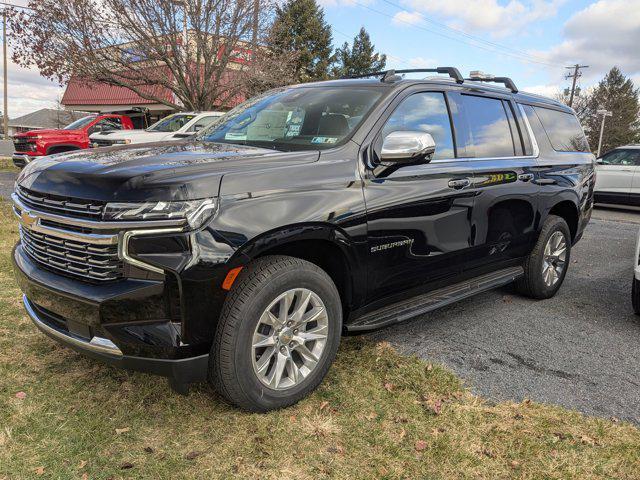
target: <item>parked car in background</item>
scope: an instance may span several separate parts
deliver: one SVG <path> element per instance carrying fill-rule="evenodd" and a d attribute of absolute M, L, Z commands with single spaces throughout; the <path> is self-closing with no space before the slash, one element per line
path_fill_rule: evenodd
<path fill-rule="evenodd" d="M 635 314 L 640 315 L 640 230 L 636 237 L 636 246 L 634 254 L 633 262 L 634 266 L 634 274 L 632 282 L 632 290 L 631 294 L 632 298 L 632 304 Z"/>
<path fill-rule="evenodd" d="M 223 115 L 224 112 L 209 111 L 207 112 L 183 112 L 170 115 L 160 120 L 146 129 L 114 132 L 116 131 L 100 132 L 91 135 L 91 147 L 147 143 L 160 141 L 175 140 L 191 136 L 204 128 Z"/>
<path fill-rule="evenodd" d="M 190 382 L 209 380 L 226 400 L 248 410 L 265 411 L 292 405 L 316 388 L 330 368 L 343 333 L 368 331 L 412 318 L 486 290 L 514 282 L 520 293 L 535 299 L 551 298 L 560 289 L 570 264 L 571 249 L 581 238 L 593 210 L 594 160 L 574 111 L 557 101 L 520 92 L 508 77 L 491 78 L 505 87 L 466 79 L 454 67 L 411 71 L 446 73 L 452 78 L 404 79 L 391 70 L 366 78 L 310 83 L 270 91 L 237 107 L 195 137 L 170 143 L 104 148 L 56 157 L 29 165 L 18 178 L 12 199 L 21 237 L 13 253 L 16 278 L 22 290 L 25 308 L 38 328 L 61 343 L 112 364 L 167 376 L 175 389 L 184 392 Z"/>
<path fill-rule="evenodd" d="M 596 160 L 596 171 L 595 202 L 600 203 L 631 205 L 640 206 L 640 145 L 627 145 L 611 150 Z"/>
<path fill-rule="evenodd" d="M 89 136 L 96 132 L 116 131 L 133 129 L 133 122 L 127 115 L 113 114 L 103 114 L 99 115 L 89 115 L 73 122 L 62 129 L 52 129 L 34 130 L 17 134 L 13 138 L 15 152 L 12 158 L 15 165 L 21 168 L 34 159 L 42 156 L 89 148 Z"/>

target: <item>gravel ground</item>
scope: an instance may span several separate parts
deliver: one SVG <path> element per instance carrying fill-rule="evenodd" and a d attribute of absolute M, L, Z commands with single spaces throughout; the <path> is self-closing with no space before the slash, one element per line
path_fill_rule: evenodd
<path fill-rule="evenodd" d="M 521 400 L 528 398 L 542 403 L 557 404 L 589 414 L 640 422 L 640 318 L 634 315 L 630 302 L 631 282 L 633 273 L 632 260 L 638 226 L 629 221 L 640 222 L 640 213 L 617 210 L 597 209 L 583 238 L 573 250 L 571 264 L 563 286 L 554 298 L 544 301 L 533 301 L 519 296 L 510 288 L 500 289 L 471 298 L 411 321 L 370 334 L 374 339 L 389 341 L 404 353 L 416 355 L 426 360 L 441 363 L 451 368 L 464 379 L 473 391 L 495 400 Z M 600 220 L 609 217 L 615 220 Z"/>
<path fill-rule="evenodd" d="M 571 265 L 563 286 L 555 298 L 544 301 L 533 301 L 518 296 L 509 287 L 482 294 L 416 319 L 370 334 L 370 338 L 389 341 L 406 354 L 414 354 L 426 360 L 444 364 L 461 376 L 474 391 L 494 400 L 522 400 L 527 398 L 540 402 L 560 405 L 589 414 L 628 420 L 640 425 L 640 318 L 633 314 L 630 301 L 633 250 L 640 217 L 640 210 L 597 208 L 583 238 L 573 250 Z M 12 191 L 16 172 L 0 172 L 0 195 L 6 199 Z"/>

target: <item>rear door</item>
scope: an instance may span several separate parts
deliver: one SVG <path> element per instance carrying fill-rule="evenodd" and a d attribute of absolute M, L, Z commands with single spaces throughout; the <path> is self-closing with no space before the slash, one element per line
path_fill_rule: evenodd
<path fill-rule="evenodd" d="M 537 161 L 530 135 L 523 120 L 521 112 L 508 95 L 471 91 L 450 94 L 451 103 L 455 105 L 453 118 L 456 129 L 459 155 L 466 157 L 474 179 L 471 188 L 475 194 L 471 220 L 470 250 L 463 267 L 468 271 L 478 270 L 478 274 L 508 266 L 515 263 L 529 252 L 535 235 L 535 224 L 538 207 L 540 187 L 535 181 Z"/>

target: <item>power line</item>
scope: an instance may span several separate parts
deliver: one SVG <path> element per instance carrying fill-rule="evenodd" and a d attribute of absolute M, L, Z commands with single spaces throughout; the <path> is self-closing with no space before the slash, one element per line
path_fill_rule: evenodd
<path fill-rule="evenodd" d="M 418 29 L 456 41 L 497 54 L 517 59 L 518 60 L 532 63 L 541 64 L 546 66 L 555 67 L 561 65 L 533 59 L 529 56 L 502 51 L 496 49 L 485 45 L 470 42 L 460 38 L 440 32 L 400 19 L 362 3 L 354 0 L 353 3 L 380 15 L 390 18 Z"/>

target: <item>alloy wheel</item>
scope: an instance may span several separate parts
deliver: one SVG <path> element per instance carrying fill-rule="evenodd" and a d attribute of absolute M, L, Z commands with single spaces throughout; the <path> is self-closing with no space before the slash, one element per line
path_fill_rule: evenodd
<path fill-rule="evenodd" d="M 327 311 L 324 304 L 318 295 L 306 288 L 296 288 L 284 292 L 271 302 L 262 314 L 256 326 L 252 340 L 252 362 L 254 371 L 261 383 L 274 390 L 284 390 L 292 388 L 304 380 L 318 365 L 325 349 L 328 333 L 328 320 Z"/>
<path fill-rule="evenodd" d="M 552 234 L 548 240 L 544 250 L 542 267 L 543 281 L 547 287 L 552 287 L 559 281 L 565 268 L 566 264 L 567 243 L 564 233 L 557 231 Z"/>

